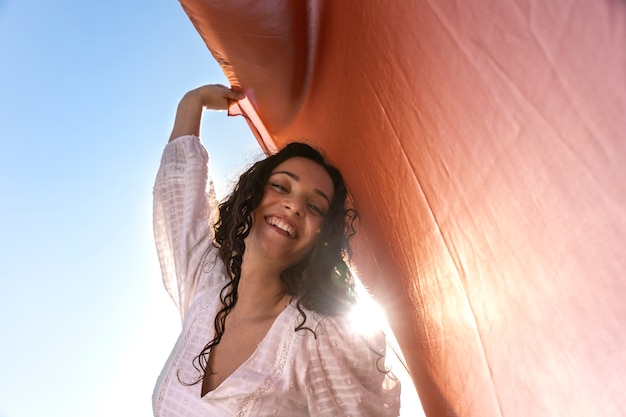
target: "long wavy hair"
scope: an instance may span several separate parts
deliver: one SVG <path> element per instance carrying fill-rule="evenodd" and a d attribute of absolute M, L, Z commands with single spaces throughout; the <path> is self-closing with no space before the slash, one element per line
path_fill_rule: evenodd
<path fill-rule="evenodd" d="M 219 217 L 214 226 L 215 236 L 214 244 L 218 249 L 219 256 L 225 264 L 229 280 L 220 293 L 222 307 L 214 319 L 215 335 L 194 360 L 194 365 L 201 375 L 195 383 L 200 382 L 206 373 L 211 371 L 208 362 L 210 350 L 219 344 L 224 333 L 226 318 L 237 302 L 243 255 L 245 251 L 245 240 L 253 226 L 253 212 L 259 205 L 263 196 L 266 184 L 273 170 L 284 161 L 294 157 L 303 157 L 311 160 L 323 167 L 333 181 L 334 195 L 323 221 L 316 245 L 301 261 L 282 272 L 281 279 L 284 292 L 294 298 L 302 319 L 294 331 L 303 329 L 315 331 L 304 326 L 306 321 L 305 309 L 324 315 L 339 315 L 348 312 L 355 303 L 355 287 L 354 280 L 347 263 L 351 255 L 349 240 L 355 233 L 356 210 L 351 205 L 345 183 L 339 170 L 329 164 L 320 152 L 307 144 L 296 142 L 289 144 L 277 153 L 257 162 L 241 175 L 231 194 L 219 206 Z"/>

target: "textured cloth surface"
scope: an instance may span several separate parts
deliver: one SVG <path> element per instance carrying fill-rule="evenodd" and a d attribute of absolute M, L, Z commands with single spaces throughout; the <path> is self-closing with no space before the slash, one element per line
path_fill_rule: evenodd
<path fill-rule="evenodd" d="M 286 1 L 282 0 L 181 0 L 182 5 L 231 85 L 247 93 L 247 100 L 240 108 L 265 149 L 274 150 L 300 138 L 321 149 L 342 172 L 362 220 L 354 244 L 354 261 L 360 277 L 386 311 L 428 417 L 626 416 L 626 255 L 626 1 L 620 0 L 357 0 Z"/>
<path fill-rule="evenodd" d="M 219 293 L 227 279 L 225 268 L 212 244 L 211 220 L 217 205 L 211 181 L 207 182 L 208 154 L 196 136 L 185 136 L 170 142 L 165 149 L 154 187 L 154 231 L 165 287 L 178 307 L 183 321 L 182 332 L 156 384 L 153 399 L 154 415 L 162 417 L 205 416 L 397 416 L 399 412 L 399 384 L 377 368 L 378 354 L 385 354 L 385 340 L 381 334 L 367 338 L 354 332 L 347 318 L 322 317 L 308 310 L 306 326 L 315 330 L 316 337 L 308 330 L 294 331 L 302 318 L 293 301 L 278 317 L 251 357 L 219 386 L 204 397 L 200 396 L 201 384 L 185 385 L 180 382 L 194 382 L 200 375 L 191 362 L 214 334 L 213 320 L 220 307 Z"/>

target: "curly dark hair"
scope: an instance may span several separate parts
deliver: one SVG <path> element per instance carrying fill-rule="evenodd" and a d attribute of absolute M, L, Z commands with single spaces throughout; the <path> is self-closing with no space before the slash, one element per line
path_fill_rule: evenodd
<path fill-rule="evenodd" d="M 284 292 L 297 299 L 296 306 L 303 318 L 294 331 L 304 329 L 314 331 L 305 327 L 306 315 L 304 309 L 325 315 L 338 315 L 347 313 L 356 302 L 354 280 L 347 263 L 351 255 L 349 240 L 355 233 L 355 224 L 357 213 L 350 203 L 347 189 L 342 176 L 338 169 L 329 164 L 320 152 L 307 144 L 296 142 L 289 144 L 277 153 L 255 163 L 242 175 L 231 193 L 219 206 L 219 217 L 215 225 L 215 245 L 228 273 L 229 281 L 221 290 L 220 297 L 223 306 L 214 319 L 216 334 L 195 359 L 194 366 L 202 374 L 195 383 L 200 382 L 207 371 L 211 372 L 207 361 L 211 348 L 219 344 L 224 333 L 226 318 L 237 302 L 241 268 L 246 239 L 252 227 L 254 211 L 261 202 L 266 184 L 273 170 L 284 161 L 294 157 L 304 157 L 322 166 L 331 178 L 334 188 L 334 197 L 324 218 L 316 245 L 301 261 L 282 272 L 281 277 Z"/>

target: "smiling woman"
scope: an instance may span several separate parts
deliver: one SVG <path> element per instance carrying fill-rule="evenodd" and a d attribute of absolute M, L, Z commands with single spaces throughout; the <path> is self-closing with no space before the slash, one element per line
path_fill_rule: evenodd
<path fill-rule="evenodd" d="M 246 239 L 246 250 L 256 253 L 255 249 L 259 249 L 259 254 L 264 257 L 260 262 L 277 262 L 278 274 L 295 263 L 299 263 L 313 248 L 317 242 L 324 218 L 329 209 L 334 187 L 330 176 L 322 166 L 312 160 L 302 157 L 293 157 L 284 161 L 273 170 L 264 189 L 264 193 L 261 201 L 256 209 L 250 236 Z"/>
<path fill-rule="evenodd" d="M 305 144 L 293 142 L 274 155 L 256 163 L 241 176 L 232 193 L 219 205 L 216 200 L 211 181 L 207 182 L 208 154 L 198 139 L 202 108 L 225 109 L 229 101 L 243 98 L 243 94 L 219 85 L 201 87 L 186 94 L 179 105 L 172 136 L 164 152 L 154 189 L 154 213 L 155 237 L 165 285 L 180 311 L 183 321 L 181 335 L 157 383 L 153 400 L 155 415 L 169 417 L 203 413 L 215 416 L 281 415 L 298 416 L 320 416 L 351 415 L 370 416 L 398 416 L 400 388 L 398 381 L 379 364 L 384 359 L 386 342 L 382 332 L 365 335 L 354 330 L 349 316 L 354 304 L 354 280 L 347 263 L 350 253 L 348 242 L 354 231 L 352 224 L 357 213 L 347 203 L 347 190 L 339 170 L 327 164 L 320 152 Z"/>

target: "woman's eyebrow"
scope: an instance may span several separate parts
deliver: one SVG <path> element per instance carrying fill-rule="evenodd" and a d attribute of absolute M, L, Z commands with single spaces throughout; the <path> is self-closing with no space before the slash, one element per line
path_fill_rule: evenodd
<path fill-rule="evenodd" d="M 300 181 L 300 177 L 295 174 L 289 171 L 277 171 L 270 174 L 270 177 L 277 174 L 283 174 L 288 176 L 294 180 L 296 181 Z M 314 192 L 324 198 L 330 206 L 330 198 L 322 191 L 316 188 L 314 188 Z"/>

